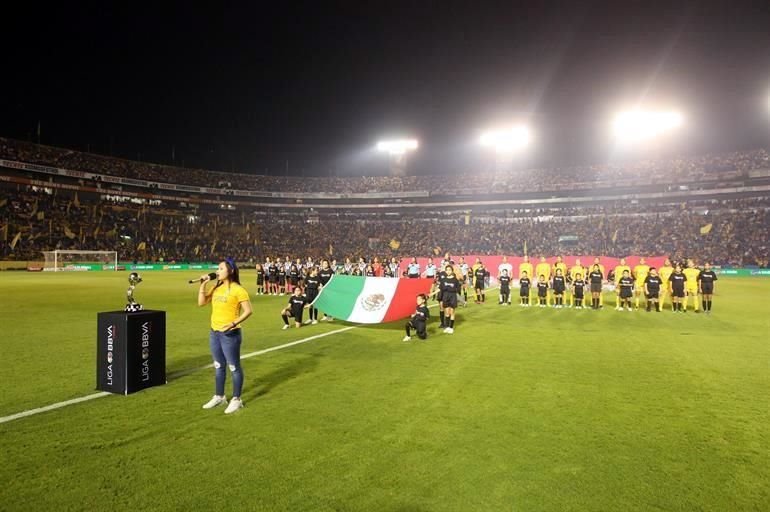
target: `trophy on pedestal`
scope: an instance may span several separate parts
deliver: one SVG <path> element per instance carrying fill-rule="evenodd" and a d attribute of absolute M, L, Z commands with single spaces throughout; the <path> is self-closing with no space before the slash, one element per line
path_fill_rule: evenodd
<path fill-rule="evenodd" d="M 135 312 L 142 311 L 143 307 L 141 304 L 137 303 L 134 297 L 134 291 L 137 285 L 143 281 L 141 277 L 137 272 L 132 272 L 128 278 L 129 286 L 126 292 L 127 303 L 125 307 L 124 311 L 129 312 Z"/>

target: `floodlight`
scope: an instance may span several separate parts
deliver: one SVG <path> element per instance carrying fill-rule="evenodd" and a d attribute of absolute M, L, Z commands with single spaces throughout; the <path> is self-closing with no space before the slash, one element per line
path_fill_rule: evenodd
<path fill-rule="evenodd" d="M 480 142 L 483 146 L 492 148 L 499 153 L 510 153 L 518 150 L 528 145 L 530 140 L 530 133 L 527 127 L 520 125 L 503 129 L 491 130 L 484 133 L 480 138 Z"/>
<path fill-rule="evenodd" d="M 378 142 L 376 147 L 378 151 L 384 152 L 393 155 L 402 155 L 410 151 L 416 150 L 419 146 L 418 140 L 412 139 L 400 139 L 398 140 L 387 140 Z"/>
<path fill-rule="evenodd" d="M 680 127 L 683 123 L 683 117 L 680 113 L 673 111 L 651 111 L 631 110 L 617 114 L 613 122 L 613 131 L 616 137 L 628 141 L 638 141 L 651 139 L 672 131 Z"/>

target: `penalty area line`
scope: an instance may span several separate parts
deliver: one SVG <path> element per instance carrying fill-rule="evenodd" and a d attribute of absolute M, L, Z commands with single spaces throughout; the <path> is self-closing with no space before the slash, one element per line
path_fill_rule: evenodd
<path fill-rule="evenodd" d="M 99 392 L 29 410 L 2 417 L 0 417 L 0 424 L 6 423 L 23 418 L 66 407 L 72 405 L 108 396 L 115 394 L 108 392 Z M 358 325 L 341 328 L 283 344 L 252 352 L 242 355 L 240 359 L 242 360 L 251 358 L 271 352 L 280 350 L 326 337 L 331 335 L 348 331 L 360 327 Z M 175 378 L 183 376 L 203 370 L 213 368 L 213 362 L 205 366 L 176 372 L 168 374 L 167 378 Z"/>

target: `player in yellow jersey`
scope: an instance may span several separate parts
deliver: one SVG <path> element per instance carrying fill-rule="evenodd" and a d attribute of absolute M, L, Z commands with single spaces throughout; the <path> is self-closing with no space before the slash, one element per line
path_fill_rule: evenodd
<path fill-rule="evenodd" d="M 570 278 L 570 282 L 574 281 L 578 274 L 582 277 L 587 276 L 587 270 L 581 264 L 580 259 L 576 259 L 574 264 L 569 270 L 568 274 Z M 570 293 L 570 307 L 574 307 L 574 293 Z"/>
<path fill-rule="evenodd" d="M 524 255 L 522 263 L 521 262 L 518 268 L 517 278 L 521 279 L 522 275 L 526 272 L 526 276 L 531 279 L 534 274 L 534 269 L 532 263 L 530 263 L 528 255 Z M 526 297 L 529 299 L 529 296 Z M 531 290 L 531 286 L 529 289 Z"/>
<path fill-rule="evenodd" d="M 633 276 L 635 280 L 634 294 L 635 296 L 635 308 L 639 310 L 640 296 L 644 294 L 644 286 L 645 280 L 650 271 L 650 267 L 646 263 L 645 258 L 640 258 L 639 262 L 633 269 Z"/>
<path fill-rule="evenodd" d="M 660 308 L 662 311 L 665 304 L 666 297 L 670 297 L 669 290 L 670 288 L 669 283 L 670 277 L 674 271 L 674 268 L 671 263 L 670 259 L 667 258 L 664 262 L 664 265 L 658 269 L 658 273 L 662 281 L 663 285 L 661 288 L 660 299 Z"/>
<path fill-rule="evenodd" d="M 683 271 L 683 272 L 687 279 L 685 289 L 686 293 L 684 299 L 684 303 L 683 308 L 685 312 L 687 309 L 688 301 L 691 296 L 694 304 L 694 310 L 696 313 L 700 311 L 698 297 L 698 277 L 701 271 L 695 265 L 694 261 L 691 259 L 687 259 L 687 266 Z"/>
<path fill-rule="evenodd" d="M 625 258 L 621 258 L 618 265 L 614 269 L 614 281 L 616 292 L 616 310 L 622 310 L 620 299 L 620 289 L 619 284 L 620 280 L 623 276 L 623 271 L 628 271 L 630 275 L 631 269 L 627 264 Z"/>
<path fill-rule="evenodd" d="M 552 269 L 551 265 L 547 263 L 545 256 L 541 256 L 539 262 L 536 267 L 536 276 L 544 276 L 546 282 L 550 282 L 551 277 L 552 273 Z M 546 304 L 549 305 L 549 300 L 550 298 L 547 294 L 546 299 Z"/>
<path fill-rule="evenodd" d="M 594 265 L 598 265 L 600 271 L 606 280 L 607 276 L 607 275 L 605 271 L 605 267 L 600 263 L 600 259 L 601 258 L 598 257 L 594 258 L 593 266 Z M 599 293 L 599 307 L 603 307 L 603 293 Z"/>
<path fill-rule="evenodd" d="M 562 256 L 557 256 L 557 259 L 553 266 L 552 275 L 556 275 L 556 270 L 561 270 L 562 272 L 562 276 L 566 277 L 567 275 L 567 266 L 564 262 Z"/>

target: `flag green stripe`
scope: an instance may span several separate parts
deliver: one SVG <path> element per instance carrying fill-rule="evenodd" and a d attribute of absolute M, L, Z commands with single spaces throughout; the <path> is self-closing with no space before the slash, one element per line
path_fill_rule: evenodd
<path fill-rule="evenodd" d="M 315 302 L 314 306 L 326 314 L 335 318 L 347 320 L 351 315 L 359 296 L 363 290 L 366 279 L 358 276 L 335 275 L 332 279 L 323 289 L 317 300 Z"/>

